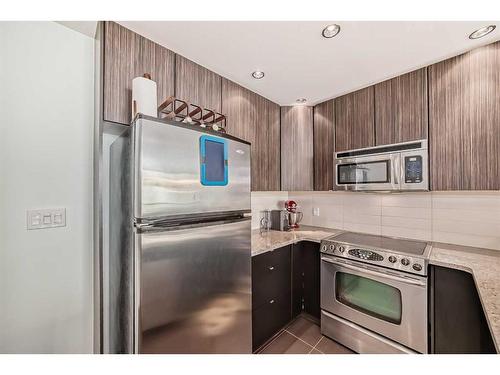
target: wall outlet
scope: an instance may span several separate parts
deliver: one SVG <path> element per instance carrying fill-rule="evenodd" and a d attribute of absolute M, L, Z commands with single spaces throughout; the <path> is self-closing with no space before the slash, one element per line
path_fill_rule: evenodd
<path fill-rule="evenodd" d="M 313 216 L 320 216 L 320 212 L 319 207 L 314 207 L 313 210 Z"/>
<path fill-rule="evenodd" d="M 30 210 L 27 211 L 27 230 L 44 229 L 58 227 L 62 227 L 66 226 L 66 214 L 65 207 L 61 209 L 52 209 Z"/>

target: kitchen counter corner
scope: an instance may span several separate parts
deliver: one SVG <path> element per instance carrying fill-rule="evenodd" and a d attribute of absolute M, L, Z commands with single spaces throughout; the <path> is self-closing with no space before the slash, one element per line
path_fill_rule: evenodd
<path fill-rule="evenodd" d="M 430 256 L 430 264 L 465 271 L 472 274 L 495 345 L 497 352 L 500 352 L 499 344 L 500 338 L 500 251 L 449 244 L 437 243 L 433 243 L 433 247 Z"/>
<path fill-rule="evenodd" d="M 304 225 L 297 229 L 289 231 L 277 231 L 271 230 L 268 232 L 261 233 L 259 229 L 252 230 L 251 249 L 252 256 L 264 253 L 284 246 L 302 241 L 307 241 L 318 242 L 330 236 L 341 233 L 343 231 L 337 229 L 325 228 Z"/>

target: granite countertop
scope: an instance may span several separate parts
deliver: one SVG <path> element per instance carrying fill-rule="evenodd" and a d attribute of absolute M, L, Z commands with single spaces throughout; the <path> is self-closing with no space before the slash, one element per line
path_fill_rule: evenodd
<path fill-rule="evenodd" d="M 495 345 L 497 352 L 500 352 L 500 251 L 449 244 L 437 243 L 432 243 L 433 247 L 430 256 L 430 264 L 462 270 L 472 274 Z"/>
<path fill-rule="evenodd" d="M 477 288 L 490 329 L 496 349 L 500 354 L 500 251 L 450 244 L 438 243 L 431 243 L 432 247 L 429 262 L 435 265 L 462 270 L 472 274 Z M 329 228 L 316 227 L 303 225 L 299 228 L 288 232 L 271 231 L 260 234 L 260 230 L 252 230 L 252 256 L 260 254 L 291 244 L 305 240 L 316 242 L 335 234 L 342 232 L 342 230 Z"/>
<path fill-rule="evenodd" d="M 253 230 L 252 232 L 251 245 L 251 252 L 253 256 L 285 246 L 305 240 L 319 243 L 321 240 L 328 237 L 341 232 L 341 230 L 317 227 L 302 225 L 297 229 L 289 231 L 276 231 L 272 230 L 261 234 L 259 229 Z"/>

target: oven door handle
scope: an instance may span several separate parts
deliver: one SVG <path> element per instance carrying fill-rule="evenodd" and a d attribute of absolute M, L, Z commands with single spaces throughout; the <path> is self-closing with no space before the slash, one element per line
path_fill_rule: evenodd
<path fill-rule="evenodd" d="M 336 261 L 332 259 L 324 257 L 321 257 L 321 260 L 330 263 L 338 265 L 351 270 L 357 271 L 361 271 L 367 274 L 376 276 L 396 281 L 402 282 L 408 284 L 422 286 L 422 287 L 426 286 L 426 283 L 416 279 L 409 278 L 397 276 L 375 271 L 362 267 L 358 267 L 349 265 L 345 263 Z"/>

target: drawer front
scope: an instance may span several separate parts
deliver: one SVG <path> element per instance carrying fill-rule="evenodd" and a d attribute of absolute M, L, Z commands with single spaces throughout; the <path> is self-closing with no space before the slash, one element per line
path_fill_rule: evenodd
<path fill-rule="evenodd" d="M 253 347 L 254 351 L 262 345 L 289 322 L 291 319 L 291 305 L 290 294 L 286 293 L 270 300 L 252 312 L 252 325 Z"/>
<path fill-rule="evenodd" d="M 256 256 L 252 258 L 252 306 L 255 310 L 277 296 L 287 293 L 289 294 L 291 289 L 291 270 L 290 245 L 271 252 Z"/>

